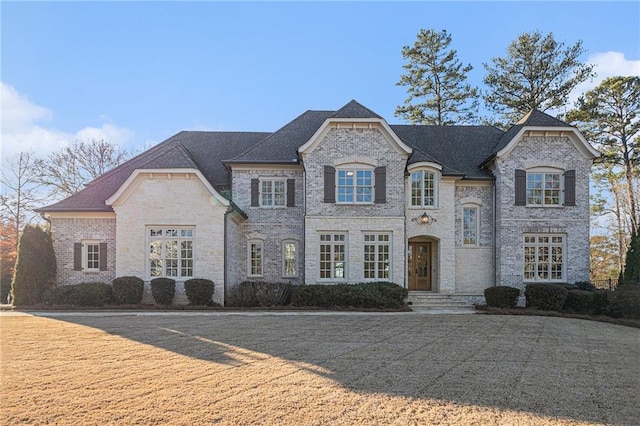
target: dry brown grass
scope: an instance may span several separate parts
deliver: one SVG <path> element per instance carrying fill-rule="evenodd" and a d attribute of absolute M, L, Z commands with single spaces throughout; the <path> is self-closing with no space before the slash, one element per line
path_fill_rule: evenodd
<path fill-rule="evenodd" d="M 574 319 L 482 315 L 342 314 L 264 315 L 161 313 L 145 316 L 103 313 L 92 316 L 49 313 L 56 318 L 1 313 L 1 417 L 3 424 L 142 424 L 283 424 L 287 425 L 354 424 L 463 424 L 537 425 L 552 424 L 637 424 L 640 414 L 637 392 L 640 387 L 640 329 Z"/>

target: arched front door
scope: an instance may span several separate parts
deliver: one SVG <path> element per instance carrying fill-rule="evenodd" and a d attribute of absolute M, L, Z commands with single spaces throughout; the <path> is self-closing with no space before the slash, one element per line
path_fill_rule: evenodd
<path fill-rule="evenodd" d="M 407 261 L 408 259 L 408 289 L 420 291 L 434 291 L 434 273 L 435 269 L 433 263 L 435 258 L 434 253 L 436 242 L 429 238 L 417 238 L 409 239 Z"/>

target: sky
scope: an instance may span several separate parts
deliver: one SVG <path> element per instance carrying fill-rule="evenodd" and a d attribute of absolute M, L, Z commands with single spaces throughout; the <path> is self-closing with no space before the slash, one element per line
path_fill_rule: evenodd
<path fill-rule="evenodd" d="M 32 150 L 42 156 L 77 140 L 105 139 L 131 151 L 141 151 L 183 130 L 275 131 L 307 110 L 337 110 L 353 98 L 385 118 L 391 124 L 402 123 L 393 113 L 406 97 L 406 88 L 396 85 L 403 71 L 402 46 L 413 44 L 420 29 L 448 30 L 460 60 L 475 67 L 469 74 L 469 83 L 480 86 L 485 72 L 483 64 L 506 54 L 507 45 L 525 31 L 553 32 L 556 40 L 570 46 L 581 39 L 586 52 L 581 59 L 596 65 L 597 79 L 577 89 L 572 98 L 596 86 L 605 77 L 616 75 L 640 75 L 640 1 L 619 2 L 363 2 L 28 2 L 0 1 L 1 34 L 1 153 L 3 161 L 20 151 Z"/>

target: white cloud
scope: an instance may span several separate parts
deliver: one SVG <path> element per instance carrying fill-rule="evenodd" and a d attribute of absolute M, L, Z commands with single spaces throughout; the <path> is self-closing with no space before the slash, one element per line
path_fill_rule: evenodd
<path fill-rule="evenodd" d="M 111 123 L 105 123 L 99 127 L 86 127 L 74 132 L 66 132 L 47 126 L 46 122 L 52 121 L 53 115 L 52 111 L 45 107 L 37 105 L 21 94 L 14 88 L 0 81 L 1 107 L 1 124 L 2 158 L 7 158 L 21 151 L 34 151 L 39 156 L 43 156 L 77 140 L 88 141 L 94 139 L 104 139 L 118 145 L 123 146 L 132 138 L 133 134 L 130 130 L 115 125 Z"/>

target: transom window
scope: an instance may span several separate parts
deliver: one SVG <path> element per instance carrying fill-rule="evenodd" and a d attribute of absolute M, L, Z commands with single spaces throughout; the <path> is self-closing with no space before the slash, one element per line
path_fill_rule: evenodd
<path fill-rule="evenodd" d="M 561 183 L 561 174 L 557 172 L 527 172 L 526 189 L 526 193 L 527 205 L 551 206 L 560 205 Z"/>
<path fill-rule="evenodd" d="M 346 270 L 346 234 L 320 234 L 320 279 L 344 279 Z"/>
<path fill-rule="evenodd" d="M 253 277 L 259 277 L 263 276 L 263 241 L 249 241 L 248 246 L 248 276 Z"/>
<path fill-rule="evenodd" d="M 165 228 L 153 227 L 148 229 L 149 265 L 149 277 L 157 277 L 188 278 L 194 276 L 194 228 Z"/>
<path fill-rule="evenodd" d="M 298 245 L 296 241 L 284 241 L 282 247 L 283 271 L 283 277 L 296 277 L 298 274 L 298 251 L 297 249 Z"/>
<path fill-rule="evenodd" d="M 422 170 L 411 173 L 411 206 L 431 207 L 436 206 L 437 189 L 436 184 L 436 175 L 434 172 L 426 170 Z"/>
<path fill-rule="evenodd" d="M 564 250 L 564 236 L 547 234 L 545 235 L 526 235 L 524 238 L 524 277 L 525 281 L 537 281 L 546 282 L 563 280 Z"/>
<path fill-rule="evenodd" d="M 282 179 L 260 179 L 260 205 L 266 207 L 286 207 L 286 180 Z"/>
<path fill-rule="evenodd" d="M 337 203 L 372 203 L 373 185 L 373 170 L 351 169 L 343 169 L 337 171 Z"/>
<path fill-rule="evenodd" d="M 478 244 L 478 208 L 474 206 L 470 206 L 468 207 L 463 207 L 463 227 L 462 231 L 463 237 L 463 245 L 472 245 L 474 246 Z"/>
<path fill-rule="evenodd" d="M 388 280 L 390 277 L 390 234 L 364 234 L 364 279 L 379 279 Z"/>

